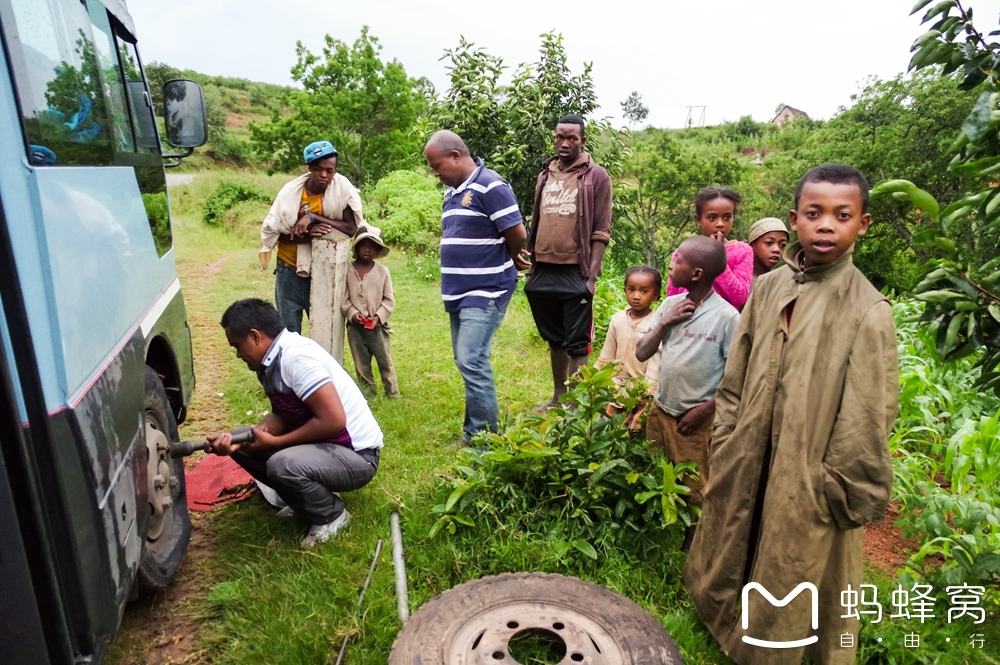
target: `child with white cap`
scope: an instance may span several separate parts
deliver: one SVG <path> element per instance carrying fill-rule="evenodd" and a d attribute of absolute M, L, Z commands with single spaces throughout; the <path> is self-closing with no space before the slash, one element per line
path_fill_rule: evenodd
<path fill-rule="evenodd" d="M 394 308 L 394 300 L 389 269 L 374 261 L 390 253 L 382 238 L 380 229 L 368 225 L 360 227 L 354 241 L 353 249 L 355 258 L 349 266 L 341 311 L 348 322 L 347 335 L 361 389 L 372 398 L 377 392 L 371 364 L 373 357 L 377 363 L 385 394 L 389 397 L 401 397 L 391 358 L 388 320 Z"/>
<path fill-rule="evenodd" d="M 755 278 L 771 271 L 781 260 L 785 247 L 789 240 L 789 233 L 783 221 L 772 216 L 758 220 L 749 228 L 748 241 L 752 248 L 754 256 L 753 277 Z"/>

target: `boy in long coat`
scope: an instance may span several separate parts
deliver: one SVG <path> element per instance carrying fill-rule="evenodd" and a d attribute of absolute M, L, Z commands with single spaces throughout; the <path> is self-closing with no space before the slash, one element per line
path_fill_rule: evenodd
<path fill-rule="evenodd" d="M 741 665 L 800 663 L 805 655 L 817 663 L 854 663 L 857 643 L 858 621 L 842 618 L 841 593 L 862 583 L 863 524 L 882 519 L 891 488 L 892 468 L 887 442 L 898 409 L 898 368 L 896 338 L 890 304 L 851 263 L 855 239 L 869 228 L 868 182 L 852 167 L 832 164 L 814 168 L 800 181 L 789 220 L 799 239 L 785 251 L 786 266 L 758 278 L 741 317 L 718 394 L 713 438 L 709 449 L 710 474 L 700 519 L 683 576 L 701 618 L 732 659 Z M 815 586 L 819 621 L 814 620 L 812 589 L 796 589 L 805 582 Z M 762 641 L 787 643 L 778 648 L 760 645 Z M 774 602 L 760 593 L 760 586 L 773 597 Z M 854 640 L 840 639 L 847 632 Z"/>

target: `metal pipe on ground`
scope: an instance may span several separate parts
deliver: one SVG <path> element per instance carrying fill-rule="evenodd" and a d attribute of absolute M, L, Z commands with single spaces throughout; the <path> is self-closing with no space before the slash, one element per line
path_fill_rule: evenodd
<path fill-rule="evenodd" d="M 390 516 L 390 522 L 392 542 L 392 555 L 395 574 L 397 602 L 397 612 L 401 623 L 405 623 L 409 617 L 408 590 L 405 566 L 403 555 L 403 545 L 398 512 L 393 512 Z"/>
<path fill-rule="evenodd" d="M 378 539 L 376 546 L 374 555 L 369 568 L 368 574 L 360 591 L 357 603 L 359 609 L 362 605 L 365 593 L 370 584 L 382 547 L 383 543 L 382 539 Z M 341 665 L 345 654 L 350 635 L 344 637 L 335 665 Z"/>

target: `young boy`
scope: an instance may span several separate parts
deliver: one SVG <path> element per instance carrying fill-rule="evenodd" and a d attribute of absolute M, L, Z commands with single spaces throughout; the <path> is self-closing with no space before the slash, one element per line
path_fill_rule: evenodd
<path fill-rule="evenodd" d="M 252 429 L 255 440 L 244 444 L 232 443 L 231 432 L 209 435 L 205 452 L 230 456 L 256 479 L 274 489 L 290 508 L 289 512 L 312 523 L 308 534 L 301 544 L 305 549 L 326 541 L 346 525 L 350 517 L 338 492 L 360 489 L 373 479 L 377 470 L 384 437 L 359 389 L 335 359 L 316 342 L 287 330 L 274 305 L 254 297 L 232 303 L 220 321 L 230 345 L 258 378 L 271 404 L 271 413 Z"/>
<path fill-rule="evenodd" d="M 752 248 L 754 257 L 753 270 L 754 279 L 773 270 L 780 261 L 789 239 L 789 235 L 784 223 L 779 219 L 772 217 L 768 217 L 759 220 L 750 227 L 747 241 Z"/>
<path fill-rule="evenodd" d="M 851 257 L 856 238 L 868 230 L 868 183 L 859 170 L 830 163 L 810 170 L 799 183 L 789 221 L 799 240 L 785 251 L 786 265 L 758 278 L 741 318 L 717 398 L 716 420 L 711 449 L 711 476 L 704 494 L 703 509 L 683 575 L 698 613 L 729 657 L 740 664 L 799 664 L 805 656 L 817 663 L 854 663 L 858 637 L 858 619 L 842 618 L 841 593 L 862 583 L 863 524 L 883 517 L 891 487 L 892 467 L 887 442 L 898 407 L 898 370 L 896 338 L 890 304 L 853 265 Z M 753 644 L 761 640 L 784 643 L 785 649 Z M 813 620 L 814 595 L 817 591 L 818 622 Z M 761 586 L 779 603 L 764 598 Z M 749 582 L 755 591 L 740 595 Z"/>
<path fill-rule="evenodd" d="M 386 267 L 374 261 L 389 254 L 389 249 L 383 242 L 380 229 L 370 226 L 361 226 L 354 242 L 355 259 L 348 268 L 346 287 L 341 307 L 344 318 L 348 321 L 347 336 L 360 386 L 367 396 L 374 397 L 376 393 L 376 386 L 371 367 L 373 356 L 377 363 L 385 394 L 392 398 L 401 397 L 391 357 L 388 320 L 394 308 L 393 290 L 389 271 Z"/>
<path fill-rule="evenodd" d="M 696 506 L 701 503 L 702 487 L 709 477 L 708 448 L 715 408 L 715 393 L 724 372 L 729 347 L 739 316 L 737 310 L 712 289 L 714 281 L 727 268 L 727 253 L 722 242 L 707 236 L 697 236 L 685 240 L 675 252 L 669 271 L 671 283 L 688 291 L 667 298 L 654 314 L 651 329 L 636 346 L 636 356 L 640 361 L 650 358 L 661 345 L 658 388 L 654 394 L 654 406 L 647 417 L 646 436 L 656 446 L 664 448 L 671 463 L 695 462 L 698 477 L 687 476 L 684 481 L 691 490 L 688 501 Z"/>

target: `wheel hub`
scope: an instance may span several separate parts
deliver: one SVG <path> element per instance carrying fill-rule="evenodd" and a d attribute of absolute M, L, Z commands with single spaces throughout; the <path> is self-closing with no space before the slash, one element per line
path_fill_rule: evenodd
<path fill-rule="evenodd" d="M 566 655 L 557 665 L 591 664 L 618 665 L 624 662 L 623 655 L 612 637 L 604 628 L 580 611 L 547 603 L 526 601 L 512 603 L 486 610 L 469 619 L 446 648 L 446 662 L 461 665 L 497 664 L 506 662 L 511 665 L 518 662 L 510 655 L 508 643 L 517 634 L 527 630 L 548 631 L 562 639 L 566 647 Z"/>
<path fill-rule="evenodd" d="M 178 482 L 173 476 L 167 449 L 168 440 L 165 434 L 157 427 L 157 423 L 147 413 L 145 429 L 148 456 L 147 469 L 148 499 L 151 515 L 147 536 L 147 540 L 154 541 L 160 537 L 168 520 L 167 517 L 173 502 L 172 491 Z"/>

